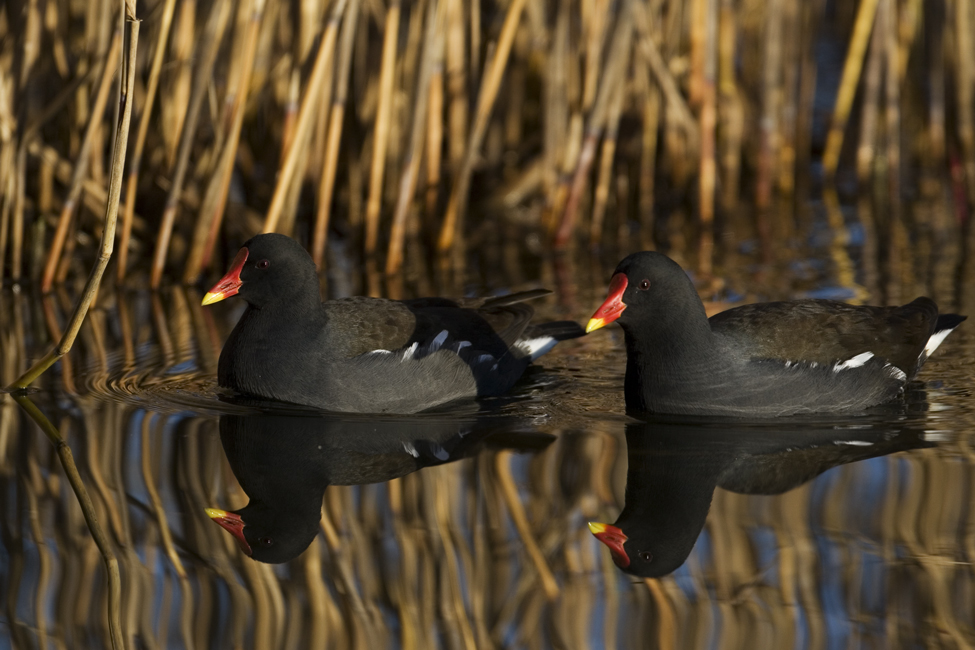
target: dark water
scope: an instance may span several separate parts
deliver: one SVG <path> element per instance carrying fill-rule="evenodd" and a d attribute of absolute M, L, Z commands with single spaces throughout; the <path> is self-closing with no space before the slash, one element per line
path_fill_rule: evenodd
<path fill-rule="evenodd" d="M 972 388 L 975 342 L 970 321 L 947 339 L 903 402 L 854 419 L 775 420 L 757 425 L 664 418 L 644 424 L 623 416 L 621 331 L 614 327 L 556 347 L 508 397 L 411 418 L 332 417 L 228 401 L 213 380 L 220 347 L 242 306 L 231 301 L 203 309 L 196 288 L 116 294 L 105 288 L 70 357 L 42 379 L 30 396 L 70 445 L 122 573 L 121 619 L 128 646 L 151 648 L 488 648 L 684 648 L 970 647 L 975 644 L 975 467 Z M 108 645 L 106 573 L 52 446 L 8 395 L 0 404 L 0 648 L 82 648 Z M 705 294 L 717 303 L 813 296 L 896 303 L 927 293 L 948 309 L 975 314 L 975 284 L 952 216 L 906 229 L 864 227 L 862 219 L 814 205 L 797 223 L 773 224 L 773 238 L 762 244 L 732 222 L 719 249 L 719 282 Z M 586 319 L 602 300 L 613 265 L 623 251 L 548 260 L 502 242 L 473 256 L 467 277 L 437 281 L 413 270 L 401 287 L 365 279 L 336 257 L 326 285 L 331 296 L 375 290 L 399 295 L 476 293 L 546 286 L 556 293 L 536 303 L 538 319 Z M 5 385 L 47 349 L 67 317 L 68 295 L 45 298 L 5 290 L 0 297 L 0 370 Z M 622 511 L 625 520 L 638 520 L 657 578 L 644 580 L 624 574 L 588 530 L 587 521 L 614 522 Z M 205 508 L 240 509 L 247 505 L 253 555 L 285 563 L 258 563 L 207 516 Z M 675 236 L 673 254 L 689 266 L 694 262 Z"/>

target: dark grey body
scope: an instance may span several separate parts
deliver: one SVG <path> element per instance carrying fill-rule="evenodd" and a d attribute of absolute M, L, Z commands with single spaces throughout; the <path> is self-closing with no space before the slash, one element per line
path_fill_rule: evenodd
<path fill-rule="evenodd" d="M 658 253 L 638 253 L 625 259 L 616 270 L 629 278 L 622 302 L 627 306 L 618 320 L 625 333 L 627 353 L 625 392 L 627 411 L 659 413 L 767 417 L 819 412 L 854 413 L 896 397 L 916 374 L 932 350 L 965 317 L 952 314 L 939 315 L 935 302 L 923 297 L 901 307 L 854 306 L 830 300 L 812 300 L 763 303 L 735 308 L 708 318 L 691 281 L 676 263 Z M 648 289 L 637 289 L 642 278 L 649 281 Z"/>
<path fill-rule="evenodd" d="M 533 310 L 524 301 L 550 293 L 540 289 L 501 297 L 465 300 L 434 298 L 399 301 L 362 297 L 320 302 L 318 277 L 309 255 L 292 239 L 279 235 L 260 235 L 245 243 L 247 256 L 240 274 L 239 296 L 248 301 L 248 306 L 226 342 L 219 358 L 218 385 L 248 395 L 342 412 L 413 413 L 465 398 L 500 395 L 510 389 L 531 362 L 560 340 L 584 334 L 579 324 L 567 321 L 530 325 Z"/>

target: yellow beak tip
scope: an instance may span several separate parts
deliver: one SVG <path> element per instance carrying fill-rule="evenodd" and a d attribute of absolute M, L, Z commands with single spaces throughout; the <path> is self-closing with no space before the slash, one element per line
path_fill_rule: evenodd
<path fill-rule="evenodd" d="M 204 306 L 223 300 L 223 295 L 219 293 L 208 292 L 204 297 L 202 301 L 201 305 Z"/>
<path fill-rule="evenodd" d="M 596 535 L 601 533 L 606 530 L 606 524 L 595 522 L 589 522 L 588 525 L 590 530 L 592 534 Z"/>
<path fill-rule="evenodd" d="M 205 511 L 208 516 L 213 519 L 217 518 L 224 517 L 228 514 L 226 511 L 215 508 L 206 508 Z"/>
<path fill-rule="evenodd" d="M 585 331 L 587 334 L 593 331 L 601 328 L 605 325 L 605 321 L 602 319 L 594 318 L 590 319 L 586 327 Z"/>

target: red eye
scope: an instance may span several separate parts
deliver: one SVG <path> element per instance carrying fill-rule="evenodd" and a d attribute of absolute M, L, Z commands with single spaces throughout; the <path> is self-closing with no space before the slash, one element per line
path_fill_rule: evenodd
<path fill-rule="evenodd" d="M 256 265 L 257 267 L 258 268 L 263 270 L 268 268 L 270 264 L 269 260 L 265 259 L 258 261 Z"/>
<path fill-rule="evenodd" d="M 639 283 L 638 288 L 639 290 L 644 291 L 648 290 L 650 286 L 650 282 L 648 279 L 644 279 Z"/>

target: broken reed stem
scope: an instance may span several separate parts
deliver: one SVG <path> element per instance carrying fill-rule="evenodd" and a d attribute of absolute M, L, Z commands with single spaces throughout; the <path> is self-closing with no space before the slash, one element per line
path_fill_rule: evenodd
<path fill-rule="evenodd" d="M 495 457 L 495 467 L 503 498 L 520 537 L 529 555 L 539 574 L 544 592 L 549 601 L 553 601 L 560 596 L 560 588 L 552 573 L 550 568 L 533 535 L 511 473 L 511 459 L 513 452 L 506 450 L 498 451 Z"/>
<path fill-rule="evenodd" d="M 111 172 L 108 196 L 105 208 L 104 225 L 99 254 L 86 283 L 80 300 L 57 347 L 48 353 L 7 388 L 11 390 L 26 388 L 58 360 L 70 351 L 97 291 L 113 250 L 121 189 L 134 95 L 135 67 L 140 22 L 135 19 L 134 0 L 130 3 L 126 0 L 126 16 L 129 33 L 129 45 L 122 58 L 122 83 L 120 87 L 120 120 L 117 126 L 114 149 L 112 153 Z"/>
<path fill-rule="evenodd" d="M 156 43 L 153 60 L 151 64 L 145 100 L 130 162 L 129 174 L 126 189 L 126 201 L 123 214 L 122 227 L 117 262 L 117 284 L 123 284 L 128 265 L 128 251 L 134 215 L 139 173 L 141 165 L 143 151 L 155 102 L 163 62 L 175 7 L 175 0 L 166 0 L 159 21 L 159 36 Z"/>
<path fill-rule="evenodd" d="M 339 25 L 348 0 L 338 0 L 329 18 L 304 95 L 301 100 L 293 136 L 280 170 L 264 225 L 263 233 L 276 232 L 294 176 L 297 171 L 301 151 L 311 132 L 314 118 L 318 111 L 317 101 L 321 99 L 322 86 L 327 72 L 333 61 Z"/>
<path fill-rule="evenodd" d="M 43 273 L 41 287 L 42 293 L 48 293 L 51 289 L 62 254 L 70 223 L 87 174 L 91 158 L 91 150 L 95 134 L 101 125 L 116 69 L 116 63 L 121 45 L 122 33 L 115 30 L 111 44 L 103 62 L 101 79 L 85 133 L 75 164 L 68 194 L 64 202 L 51 244 Z"/>
<path fill-rule="evenodd" d="M 348 94 L 349 79 L 359 11 L 359 0 L 350 0 L 346 17 L 343 25 L 338 60 L 338 73 L 329 117 L 321 179 L 319 184 L 317 212 L 312 245 L 312 256 L 317 268 L 322 269 L 331 213 L 331 206 L 334 189 L 343 125 Z"/>
<path fill-rule="evenodd" d="M 392 0 L 388 7 L 384 24 L 384 36 L 379 83 L 379 96 L 373 136 L 373 150 L 371 162 L 369 190 L 365 218 L 365 254 L 370 257 L 374 255 L 377 243 L 383 183 L 390 129 L 390 119 L 400 18 L 400 0 Z"/>
<path fill-rule="evenodd" d="M 427 29 L 425 35 L 417 86 L 412 128 L 408 148 L 403 161 L 403 171 L 400 182 L 400 189 L 390 234 L 390 240 L 385 269 L 386 273 L 391 275 L 398 272 L 402 266 L 407 217 L 416 188 L 424 139 L 424 130 L 429 118 L 427 111 L 430 94 L 430 83 L 436 58 L 435 52 L 443 46 L 439 37 L 445 20 L 445 2 L 439 0 L 428 4 Z"/>
<path fill-rule="evenodd" d="M 478 98 L 475 116 L 461 167 L 454 182 L 438 241 L 438 252 L 443 256 L 452 249 L 462 216 L 465 211 L 470 180 L 488 124 L 490 116 L 508 60 L 522 12 L 527 0 L 512 0 L 508 8 L 496 49 L 486 68 Z"/>
<path fill-rule="evenodd" d="M 879 0 L 861 0 L 857 15 L 834 106 L 832 118 L 822 159 L 823 170 L 826 178 L 831 180 L 835 177 L 843 142 L 845 128 L 853 102 L 861 73 L 864 57 L 874 21 Z"/>
<path fill-rule="evenodd" d="M 120 615 L 121 607 L 121 581 L 118 561 L 111 549 L 110 541 L 99 523 L 93 504 L 77 468 L 70 447 L 62 438 L 59 431 L 27 396 L 22 394 L 13 394 L 13 398 L 44 433 L 53 445 L 66 476 L 77 498 L 90 533 L 98 549 L 105 567 L 108 587 L 108 604 L 107 611 L 108 623 L 113 649 L 120 650 L 125 647 Z"/>
<path fill-rule="evenodd" d="M 199 66 L 195 72 L 193 88 L 178 148 L 177 162 L 173 174 L 172 184 L 165 203 L 156 243 L 150 278 L 150 287 L 157 290 L 160 286 L 184 181 L 193 147 L 197 124 L 204 100 L 207 96 L 211 81 L 212 73 L 230 15 L 231 3 L 227 0 L 222 0 L 213 5 L 205 30 L 201 34 L 203 45 Z"/>

